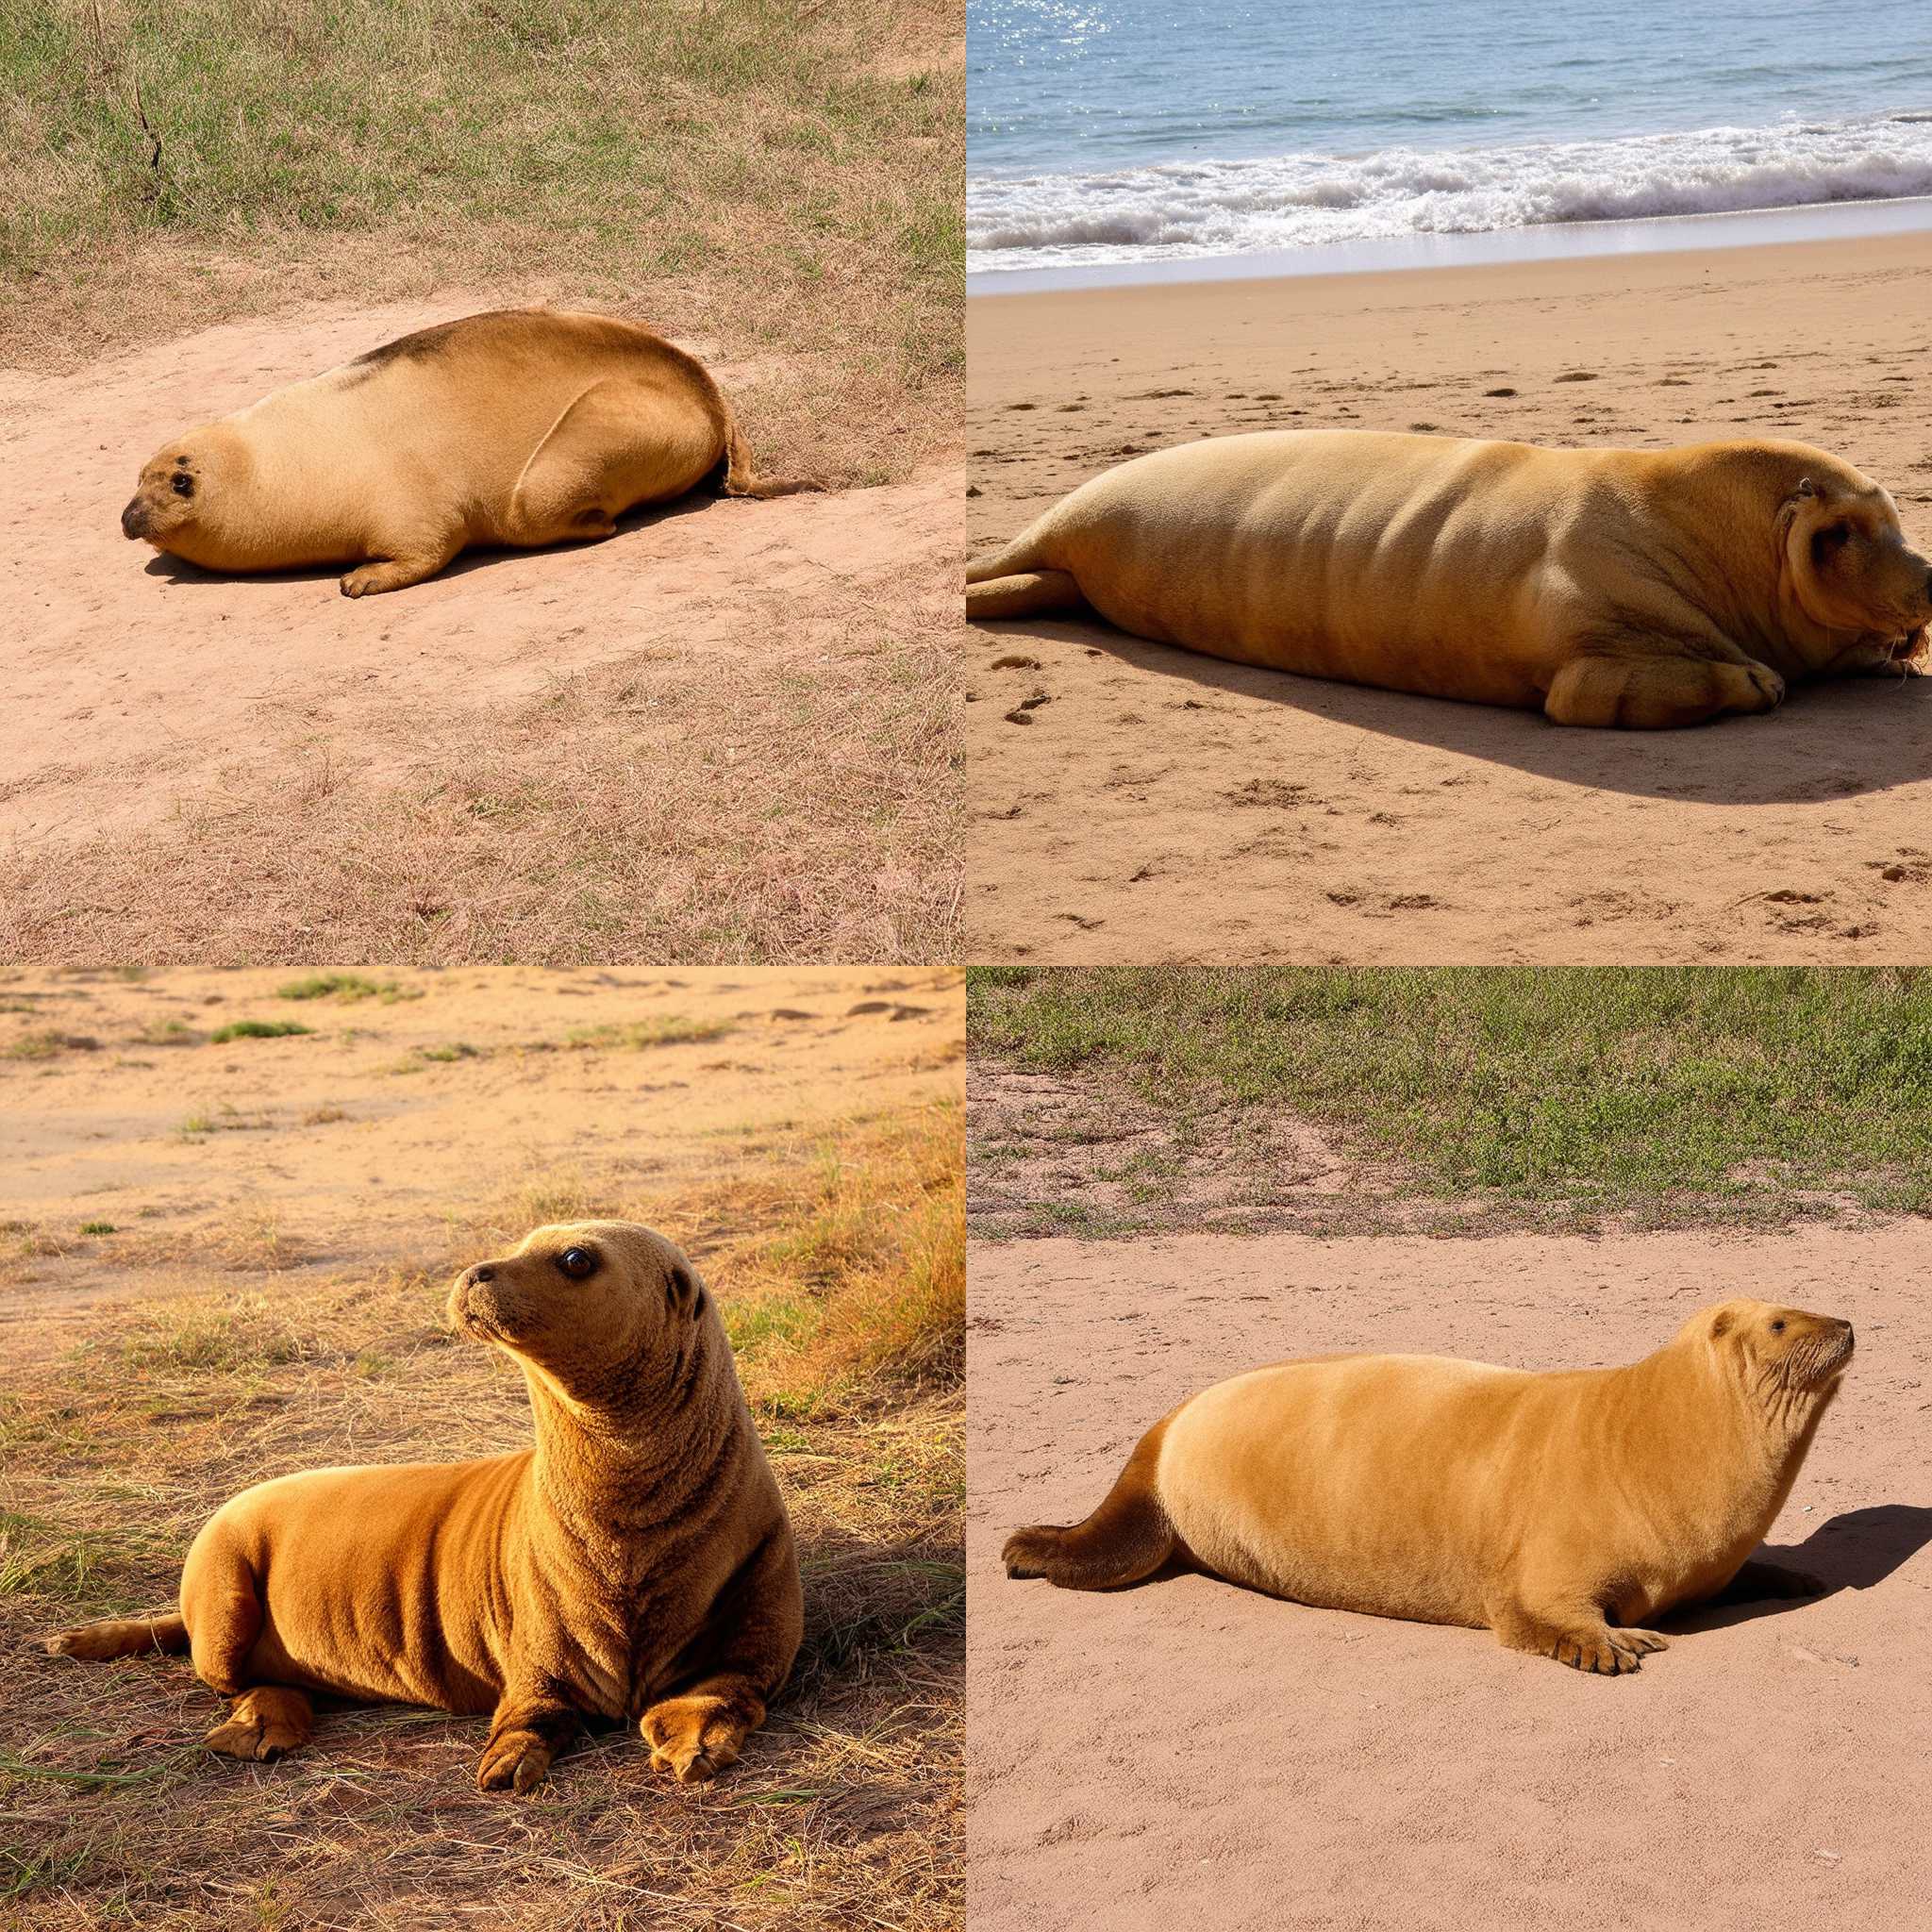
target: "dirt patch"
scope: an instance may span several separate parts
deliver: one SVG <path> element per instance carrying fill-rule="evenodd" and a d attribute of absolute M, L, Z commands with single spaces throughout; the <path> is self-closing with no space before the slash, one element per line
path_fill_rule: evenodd
<path fill-rule="evenodd" d="M 1464 1225 L 1483 1206 L 1422 1199 L 1399 1165 L 1346 1151 L 1335 1137 L 1277 1108 L 1207 1108 L 1177 1119 L 1136 1099 L 1124 1079 L 1033 1073 L 976 1058 L 970 1074 L 968 1215 L 971 1233 L 986 1241 L 1066 1234 L 1096 1239 L 1180 1230 L 1357 1232 L 1362 1227 Z"/>
<path fill-rule="evenodd" d="M 72 376 L 17 380 L 0 436 L 0 461 L 41 481 L 19 511 L 0 582 L 27 621 L 0 747 L 0 874 L 16 916 L 0 949 L 23 959 L 460 958 L 946 957 L 958 890 L 953 673 L 960 475 L 942 469 L 886 487 L 750 503 L 699 496 L 629 519 L 609 541 L 531 553 L 470 553 L 427 585 L 356 603 L 338 595 L 334 571 L 219 579 L 123 539 L 117 520 L 140 465 L 168 436 L 406 331 L 487 304 L 458 293 L 377 310 L 332 307 L 273 322 L 238 323 L 111 359 Z M 716 366 L 726 391 L 751 396 L 789 372 L 770 360 Z"/>
<path fill-rule="evenodd" d="M 972 1599 L 969 1919 L 991 1932 L 1089 1925 L 1098 1897 L 1116 1926 L 1369 1927 L 1684 1924 L 1744 1932 L 1774 1919 L 1909 1921 L 1924 1911 L 1924 1874 L 1895 1819 L 1932 1707 L 1918 1657 L 1932 1569 L 1923 1385 L 1932 1361 L 1911 1290 L 1932 1261 L 1932 1233 L 1915 1222 L 1858 1232 L 1443 1241 L 1180 1238 L 1136 1242 L 974 1243 L 971 1257 L 968 1580 Z M 1005 1580 L 997 1551 L 1016 1524 L 1075 1521 L 1100 1499 L 1142 1430 L 1191 1391 L 1259 1361 L 1329 1349 L 1419 1350 L 1541 1369 L 1632 1360 L 1663 1341 L 1694 1307 L 1732 1292 L 1770 1296 L 1854 1319 L 1860 1356 L 1769 1540 L 1774 1553 L 1830 1580 L 1828 1597 L 1671 1619 L 1673 1646 L 1631 1677 L 1599 1680 L 1502 1650 L 1491 1635 L 1306 1609 L 1191 1575 L 1091 1596 Z M 1647 1821 L 1633 1857 L 1630 1819 Z"/>

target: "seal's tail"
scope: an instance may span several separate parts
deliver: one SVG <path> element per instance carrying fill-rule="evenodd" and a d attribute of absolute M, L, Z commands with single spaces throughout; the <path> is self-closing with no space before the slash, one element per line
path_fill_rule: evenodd
<path fill-rule="evenodd" d="M 1143 1437 L 1107 1497 L 1084 1522 L 1073 1526 L 1041 1525 L 1019 1529 L 1008 1538 L 1002 1555 L 1009 1578 L 1042 1577 L 1060 1588 L 1096 1590 L 1130 1584 L 1150 1574 L 1175 1553 L 1178 1541 L 1154 1484 L 1160 1442 L 1170 1418 L 1165 1418 Z"/>
<path fill-rule="evenodd" d="M 46 1638 L 44 1647 L 49 1654 L 100 1660 L 150 1653 L 184 1655 L 191 1649 L 186 1621 L 172 1611 L 146 1618 L 95 1622 Z"/>
<path fill-rule="evenodd" d="M 807 478 L 763 480 L 757 475 L 749 448 L 734 422 L 727 430 L 724 468 L 720 487 L 721 493 L 727 496 L 765 499 L 804 492 L 823 491 L 826 486 L 818 480 Z"/>

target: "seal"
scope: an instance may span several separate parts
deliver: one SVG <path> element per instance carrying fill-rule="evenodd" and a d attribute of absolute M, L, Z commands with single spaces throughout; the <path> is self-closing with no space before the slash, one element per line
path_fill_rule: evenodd
<path fill-rule="evenodd" d="M 1079 1525 L 1020 1528 L 1004 1546 L 1008 1575 L 1093 1591 L 1139 1581 L 1171 1560 L 1304 1605 L 1492 1630 L 1503 1644 L 1607 1675 L 1631 1672 L 1668 1641 L 1644 1622 L 1690 1603 L 1819 1593 L 1816 1578 L 1749 1558 L 1781 1508 L 1853 1355 L 1853 1328 L 1842 1320 L 1739 1298 L 1699 1312 L 1662 1348 L 1629 1367 L 1539 1374 L 1426 1356 L 1352 1356 L 1283 1362 L 1215 1385 L 1171 1412 L 1141 1440 L 1106 1500 Z"/>
<path fill-rule="evenodd" d="M 124 535 L 207 569 L 234 574 L 356 561 L 340 585 L 349 597 L 404 589 L 436 575 L 466 546 L 529 547 L 609 537 L 626 509 L 682 497 L 710 477 L 724 496 L 768 497 L 821 488 L 815 481 L 760 480 L 721 390 L 699 360 L 642 326 L 613 318 L 537 308 L 486 312 L 421 330 L 167 442 L 146 465 L 121 519 Z"/>
<path fill-rule="evenodd" d="M 741 1390 L 713 1299 L 681 1251 L 648 1227 L 588 1221 L 537 1228 L 507 1256 L 472 1266 L 456 1279 L 447 1306 L 453 1326 L 507 1353 L 524 1372 L 535 1418 L 532 1448 L 466 1462 L 324 1469 L 270 1480 L 235 1495 L 197 1533 L 182 1569 L 178 1612 L 92 1624 L 48 1639 L 49 1652 L 89 1659 L 157 1652 L 192 1655 L 197 1675 L 234 1704 L 208 1746 L 241 1758 L 274 1759 L 310 1740 L 313 1692 L 492 1717 L 475 1779 L 483 1790 L 530 1790 L 587 1719 L 638 1722 L 656 1767 L 691 1783 L 729 1766 L 788 1674 L 802 1638 L 802 1587 L 790 1523 Z"/>
<path fill-rule="evenodd" d="M 1089 480 L 968 574 L 967 616 L 978 621 L 1088 608 L 1136 635 L 1254 665 L 1411 692 L 1542 711 L 1557 724 L 1661 728 L 1773 708 L 1790 683 L 1846 674 L 1923 670 L 1932 612 L 1932 563 L 1906 541 L 1890 495 L 1846 463 L 1803 443 L 1744 440 L 1656 451 L 1543 448 L 1514 442 L 1354 431 L 1244 433 L 1141 456 Z"/>

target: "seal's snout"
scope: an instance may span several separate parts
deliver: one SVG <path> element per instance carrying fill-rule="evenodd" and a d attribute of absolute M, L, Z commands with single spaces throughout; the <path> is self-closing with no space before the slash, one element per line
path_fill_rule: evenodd
<path fill-rule="evenodd" d="M 121 525 L 125 537 L 130 540 L 140 540 L 147 534 L 148 523 L 145 510 L 139 496 L 129 502 L 122 513 Z"/>

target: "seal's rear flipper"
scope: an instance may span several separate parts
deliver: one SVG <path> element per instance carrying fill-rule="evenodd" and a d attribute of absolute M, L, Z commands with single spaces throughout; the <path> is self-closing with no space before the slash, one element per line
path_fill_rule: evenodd
<path fill-rule="evenodd" d="M 151 1618 L 102 1621 L 62 1632 L 45 1640 L 44 1648 L 49 1654 L 101 1660 L 143 1654 L 186 1655 L 191 1647 L 186 1624 L 178 1614 L 165 1613 Z"/>
<path fill-rule="evenodd" d="M 1071 1526 L 1040 1525 L 1017 1530 L 1007 1541 L 1002 1557 L 1010 1578 L 1042 1577 L 1060 1588 L 1095 1590 L 1124 1586 L 1148 1576 L 1175 1553 L 1176 1538 L 1154 1486 L 1159 1445 L 1169 1419 L 1164 1419 L 1142 1439 L 1106 1499 L 1082 1524 Z"/>
<path fill-rule="evenodd" d="M 757 476 L 749 449 L 734 424 L 728 431 L 724 473 L 719 484 L 720 493 L 731 497 L 768 499 L 797 493 L 824 491 L 826 485 L 811 478 L 763 479 Z"/>
<path fill-rule="evenodd" d="M 1088 608 L 1074 577 L 1063 571 L 1050 570 L 1009 575 L 966 586 L 966 616 L 969 621 L 1008 618 L 1055 611 L 1075 611 Z"/>

